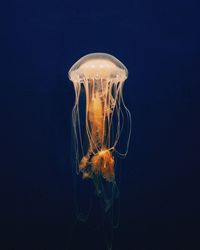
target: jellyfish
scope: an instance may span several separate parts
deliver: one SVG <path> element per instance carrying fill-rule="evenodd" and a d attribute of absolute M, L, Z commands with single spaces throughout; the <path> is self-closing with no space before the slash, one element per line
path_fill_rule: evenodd
<path fill-rule="evenodd" d="M 75 92 L 75 103 L 72 112 L 72 123 L 74 143 L 74 150 L 75 154 L 74 161 L 77 175 L 81 175 L 83 180 L 92 180 L 97 196 L 102 197 L 105 205 L 105 211 L 109 210 L 113 202 L 113 197 L 117 196 L 118 192 L 116 180 L 116 158 L 123 158 L 127 155 L 131 133 L 131 116 L 130 112 L 126 106 L 123 97 L 123 89 L 124 83 L 128 76 L 128 70 L 119 60 L 110 54 L 102 53 L 93 53 L 82 57 L 70 68 L 68 75 L 73 84 Z M 123 143 L 123 149 L 120 148 L 120 141 L 122 137 Z M 108 192 L 109 186 L 111 191 Z"/>

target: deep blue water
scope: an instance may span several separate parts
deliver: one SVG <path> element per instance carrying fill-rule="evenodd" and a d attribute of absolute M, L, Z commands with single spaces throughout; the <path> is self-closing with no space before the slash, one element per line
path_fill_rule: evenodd
<path fill-rule="evenodd" d="M 2 10 L 1 49 L 1 57 L 3 61 L 1 68 L 1 99 L 3 110 L 1 118 L 1 141 L 2 145 L 1 170 L 1 208 L 0 219 L 3 230 L 0 235 L 0 249 L 29 250 L 55 250 L 104 249 L 102 235 L 93 233 L 85 226 L 81 224 L 74 228 L 73 177 L 70 164 L 71 140 L 71 112 L 74 101 L 74 93 L 73 86 L 68 79 L 67 72 L 74 62 L 86 53 L 103 52 L 113 54 L 126 65 L 130 73 L 124 88 L 124 97 L 133 117 L 133 132 L 128 156 L 122 163 L 120 187 L 121 199 L 120 226 L 114 233 L 113 250 L 167 250 L 200 249 L 199 228 L 199 180 L 198 176 L 199 160 L 199 115 L 198 110 L 200 73 L 199 68 L 200 55 L 199 14 L 197 1 L 161 1 L 153 0 L 104 2 L 98 1 L 84 2 L 58 0 L 30 1 L 20 0 L 5 2 Z"/>

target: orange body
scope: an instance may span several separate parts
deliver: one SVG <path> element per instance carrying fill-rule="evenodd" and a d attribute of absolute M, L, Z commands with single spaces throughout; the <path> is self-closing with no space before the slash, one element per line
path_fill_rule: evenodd
<path fill-rule="evenodd" d="M 108 129 L 106 123 L 106 119 L 109 109 L 106 104 L 106 95 L 103 95 L 101 90 L 97 89 L 94 93 L 94 95 L 89 95 L 87 107 L 86 122 L 88 126 L 89 132 L 89 146 L 87 154 L 83 157 L 79 165 L 79 169 L 83 174 L 83 178 L 90 178 L 94 175 L 98 175 L 100 174 L 108 181 L 112 181 L 114 178 L 114 159 L 111 152 L 107 147 L 106 143 L 108 138 L 105 138 L 105 136 L 108 137 Z M 89 89 L 89 93 L 91 93 L 93 89 Z"/>

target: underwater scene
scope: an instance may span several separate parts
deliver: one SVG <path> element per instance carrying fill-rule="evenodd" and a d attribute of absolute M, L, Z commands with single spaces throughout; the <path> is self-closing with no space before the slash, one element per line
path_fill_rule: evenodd
<path fill-rule="evenodd" d="M 70 1 L 56 0 L 32 1 L 19 0 L 4 3 L 1 56 L 3 60 L 1 77 L 2 91 L 1 141 L 2 145 L 1 170 L 1 204 L 0 223 L 2 227 L 0 242 L 0 250 L 187 250 L 200 250 L 199 227 L 199 211 L 200 207 L 198 183 L 199 153 L 199 117 L 198 112 L 199 102 L 199 49 L 198 18 L 199 14 L 195 1 L 112 1 Z"/>

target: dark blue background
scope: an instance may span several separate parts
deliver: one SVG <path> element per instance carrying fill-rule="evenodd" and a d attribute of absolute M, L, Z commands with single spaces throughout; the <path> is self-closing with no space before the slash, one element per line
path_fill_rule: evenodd
<path fill-rule="evenodd" d="M 113 249 L 158 250 L 200 249 L 199 228 L 199 192 L 198 188 L 199 148 L 199 119 L 198 106 L 200 73 L 199 68 L 200 51 L 199 46 L 199 13 L 197 1 L 150 1 L 146 0 L 134 1 L 90 1 L 30 1 L 6 1 L 1 11 L 2 24 L 1 33 L 1 56 L 2 60 L 1 73 L 1 99 L 3 110 L 1 120 L 1 141 L 2 145 L 1 170 L 1 210 L 0 217 L 2 229 L 0 236 L 0 249 L 39 250 L 56 250 L 103 249 L 103 237 L 87 231 L 87 226 L 79 225 L 74 229 L 74 214 L 72 173 L 70 163 L 71 144 L 70 139 L 71 123 L 71 111 L 74 101 L 74 89 L 67 77 L 67 71 L 75 61 L 85 54 L 95 52 L 106 52 L 115 56 L 125 64 L 129 71 L 129 77 L 124 88 L 125 99 L 133 117 L 133 132 L 128 156 L 122 163 L 122 168 L 120 188 L 121 192 L 121 204 L 120 227 L 114 232 Z"/>

